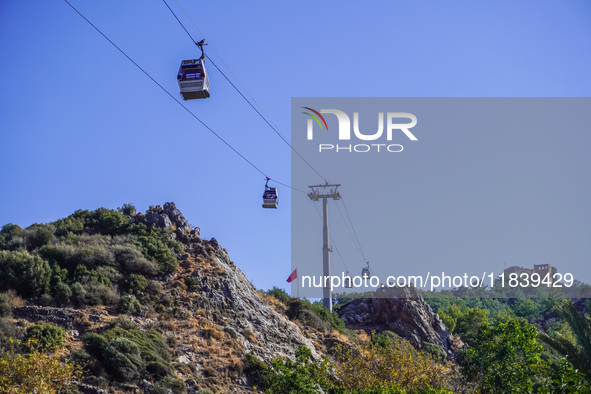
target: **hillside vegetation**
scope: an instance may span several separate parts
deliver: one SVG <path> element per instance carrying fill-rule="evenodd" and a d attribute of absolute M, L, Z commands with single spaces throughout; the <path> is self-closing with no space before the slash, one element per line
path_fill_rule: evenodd
<path fill-rule="evenodd" d="M 413 333 L 395 333 L 379 327 L 353 330 L 347 327 L 337 312 L 353 299 L 342 294 L 333 313 L 310 301 L 293 299 L 280 288 L 257 292 L 214 239 L 202 240 L 198 228 L 193 229 L 172 202 L 139 214 L 131 204 L 116 210 L 77 211 L 68 217 L 46 224 L 35 224 L 25 229 L 6 223 L 0 231 L 0 392 L 128 392 L 171 393 L 244 392 L 293 393 L 417 393 L 484 392 L 507 393 L 548 392 L 589 392 L 591 322 L 581 300 L 575 305 L 560 299 L 494 299 L 424 296 L 447 328 L 445 335 L 454 343 L 443 349 L 434 343 L 408 340 Z M 422 300 L 405 303 L 405 308 L 428 308 L 416 315 L 435 316 Z"/>

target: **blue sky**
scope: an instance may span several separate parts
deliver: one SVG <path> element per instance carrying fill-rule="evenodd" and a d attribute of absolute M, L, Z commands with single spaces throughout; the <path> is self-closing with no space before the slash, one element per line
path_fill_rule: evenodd
<path fill-rule="evenodd" d="M 0 186 L 0 224 L 12 222 L 24 227 L 33 223 L 53 221 L 78 209 L 113 208 L 132 202 L 139 209 L 173 200 L 193 225 L 201 227 L 204 238 L 216 237 L 257 288 L 283 286 L 290 269 L 290 191 L 280 187 L 280 210 L 273 211 L 260 208 L 264 179 L 192 118 L 98 34 L 63 1 L 0 1 Z M 387 1 L 366 3 L 347 1 L 303 2 L 194 2 L 179 0 L 206 36 L 281 130 L 290 136 L 290 97 L 561 97 L 589 97 L 591 90 L 589 40 L 591 36 L 591 4 L 587 1 L 450 1 Z M 176 75 L 181 59 L 197 57 L 197 50 L 161 1 L 103 1 L 71 0 L 74 5 L 174 95 L 178 93 Z M 212 98 L 186 103 L 192 111 L 271 177 L 290 183 L 290 150 L 210 66 Z M 195 37 L 201 38 L 173 0 L 168 1 Z M 217 63 L 221 63 L 209 49 L 208 53 Z"/>

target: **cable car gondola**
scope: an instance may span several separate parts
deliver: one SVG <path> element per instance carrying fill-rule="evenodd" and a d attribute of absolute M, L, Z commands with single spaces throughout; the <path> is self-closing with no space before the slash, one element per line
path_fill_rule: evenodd
<path fill-rule="evenodd" d="M 202 56 L 198 59 L 186 60 L 182 60 L 177 76 L 180 92 L 184 100 L 201 99 L 210 97 L 209 89 L 210 85 L 209 78 L 204 63 L 205 56 L 203 48 L 204 40 L 197 43 L 202 52 Z"/>
<path fill-rule="evenodd" d="M 362 271 L 361 276 L 365 278 L 365 277 L 370 278 L 371 278 L 371 274 L 369 266 L 369 262 L 366 262 L 367 266 L 368 267 L 363 268 Z"/>
<path fill-rule="evenodd" d="M 268 182 L 271 178 L 267 178 L 267 181 L 265 185 L 265 190 L 263 196 L 263 202 L 262 206 L 263 208 L 267 208 L 276 209 L 278 206 L 278 196 L 277 189 L 272 187 L 268 187 Z"/>
<path fill-rule="evenodd" d="M 346 275 L 344 281 L 344 287 L 347 288 L 352 288 L 352 280 L 349 274 L 349 271 L 346 271 Z"/>

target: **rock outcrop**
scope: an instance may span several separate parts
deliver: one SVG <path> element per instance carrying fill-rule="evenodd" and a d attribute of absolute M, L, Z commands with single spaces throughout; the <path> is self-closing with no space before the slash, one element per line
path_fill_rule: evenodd
<path fill-rule="evenodd" d="M 240 343 L 243 353 L 251 353 L 268 362 L 277 357 L 293 358 L 295 350 L 303 343 L 312 350 L 314 356 L 318 356 L 312 342 L 304 336 L 296 324 L 274 310 L 262 300 L 261 296 L 239 268 L 232 263 L 225 249 L 221 247 L 216 239 L 206 240 L 201 239 L 198 231 L 191 230 L 191 226 L 173 203 L 167 203 L 162 207 L 151 208 L 146 214 L 149 223 L 162 228 L 173 228 L 174 234 L 183 244 L 185 248 L 184 253 L 179 254 L 180 265 L 179 272 L 173 277 L 168 279 L 167 287 L 172 295 L 184 309 L 194 316 L 198 314 L 207 319 L 217 329 Z M 194 352 L 186 351 L 180 361 L 190 362 L 198 359 Z M 187 349 L 191 346 L 181 344 L 180 348 Z"/>
<path fill-rule="evenodd" d="M 349 329 L 361 329 L 369 333 L 376 332 L 391 331 L 410 342 L 414 347 L 419 349 L 423 347 L 423 343 L 427 342 L 439 346 L 448 357 L 452 357 L 455 348 L 452 338 L 439 317 L 423 299 L 419 290 L 413 287 L 394 287 L 378 289 L 372 298 L 360 299 L 352 301 L 341 308 L 338 313 Z"/>
<path fill-rule="evenodd" d="M 192 229 L 191 225 L 176 206 L 174 202 L 166 202 L 163 207 L 159 205 L 149 208 L 145 215 L 148 225 L 154 225 L 158 227 L 170 229 L 174 230 L 174 233 L 182 238 L 185 238 L 183 236 L 190 233 L 197 236 L 200 236 L 200 232 L 199 228 Z"/>
<path fill-rule="evenodd" d="M 278 313 L 262 300 L 260 295 L 239 268 L 231 262 L 225 250 L 221 248 L 215 239 L 208 241 L 201 241 L 195 239 L 188 251 L 190 255 L 195 255 L 197 250 L 212 250 L 210 265 L 205 267 L 201 266 L 191 267 L 190 272 L 186 272 L 185 282 L 189 282 L 193 293 L 200 295 L 195 298 L 190 297 L 191 308 L 195 310 L 204 310 L 207 315 L 211 316 L 212 321 L 241 342 L 246 353 L 251 353 L 266 361 L 270 361 L 276 357 L 293 357 L 295 349 L 304 343 L 316 355 L 314 346 L 310 340 L 303 336 L 297 325 L 290 321 L 283 315 Z"/>

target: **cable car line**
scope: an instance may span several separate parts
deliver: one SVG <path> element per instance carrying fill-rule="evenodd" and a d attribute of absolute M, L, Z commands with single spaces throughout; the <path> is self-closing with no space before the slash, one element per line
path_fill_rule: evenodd
<path fill-rule="evenodd" d="M 365 258 L 363 255 L 361 248 L 360 248 L 358 243 L 357 243 L 352 231 L 344 216 L 340 207 L 339 208 L 339 204 L 335 204 L 335 206 L 336 206 L 340 216 L 352 239 L 356 247 L 364 261 L 365 263 Z"/>
<path fill-rule="evenodd" d="M 164 92 L 186 111 L 203 126 L 221 141 L 229 148 L 253 168 L 268 179 L 294 190 L 299 190 L 277 181 L 267 176 L 268 175 L 243 155 L 220 135 L 204 122 L 166 89 L 124 51 L 118 46 L 104 33 L 87 18 L 73 5 L 68 0 L 64 0 L 67 4 L 91 26 L 132 63 Z"/>
<path fill-rule="evenodd" d="M 194 43 L 197 45 L 197 41 L 194 39 L 190 33 L 185 27 L 174 12 L 169 5 L 166 0 L 163 0 L 163 1 L 167 7 L 184 30 L 193 42 Z"/>
<path fill-rule="evenodd" d="M 291 145 L 287 139 L 269 119 L 269 116 L 265 113 L 266 116 L 263 115 L 264 111 L 244 86 L 238 78 L 232 71 L 227 64 L 206 38 L 183 7 L 180 4 L 177 0 L 177 3 L 194 26 L 199 32 L 203 38 L 210 46 L 246 92 L 248 95 L 256 104 L 260 108 L 260 112 L 255 106 L 240 90 L 217 65 L 211 58 L 208 58 L 211 63 L 240 95 L 252 108 L 261 118 L 290 148 L 296 154 L 319 176 L 326 182 L 326 178 L 317 170 Z M 168 4 L 166 0 L 163 1 L 174 17 L 193 42 L 198 45 L 195 40 L 180 20 L 176 14 Z"/>
<path fill-rule="evenodd" d="M 364 253 L 356 231 L 348 211 L 346 204 L 344 200 L 341 195 L 341 200 L 345 209 L 345 211 L 346 213 L 354 233 L 356 241 L 359 246 L 363 258 L 367 263 L 367 260 Z"/>

